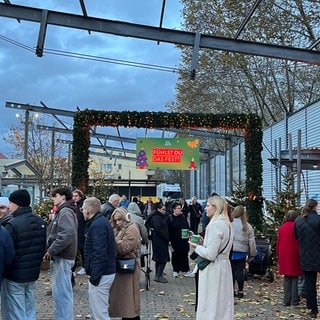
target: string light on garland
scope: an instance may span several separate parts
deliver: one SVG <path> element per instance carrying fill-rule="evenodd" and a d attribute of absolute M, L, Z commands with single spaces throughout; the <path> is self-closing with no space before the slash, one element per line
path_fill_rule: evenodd
<path fill-rule="evenodd" d="M 122 111 L 124 112 L 110 111 L 84 110 L 75 113 L 73 134 L 72 181 L 73 186 L 79 188 L 84 191 L 87 189 L 89 177 L 88 175 L 90 135 L 90 126 L 133 127 L 151 129 L 161 128 L 192 129 L 204 129 L 209 130 L 215 128 L 219 128 L 225 130 L 243 130 L 245 133 L 245 153 L 246 175 L 246 186 L 247 194 L 250 192 L 258 197 L 261 197 L 262 173 L 262 139 L 261 120 L 257 115 L 251 114 L 235 114 L 231 113 L 221 114 L 199 113 L 179 113 L 157 112 L 150 112 Z M 249 215 L 259 211 L 258 202 L 262 213 L 261 203 L 252 199 L 248 199 L 247 209 Z"/>

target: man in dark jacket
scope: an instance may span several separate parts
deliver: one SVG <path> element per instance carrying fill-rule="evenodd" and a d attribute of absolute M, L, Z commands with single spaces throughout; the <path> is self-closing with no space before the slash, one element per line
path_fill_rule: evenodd
<path fill-rule="evenodd" d="M 13 215 L 12 220 L 5 225 L 12 238 L 16 253 L 13 261 L 5 270 L 1 293 L 2 297 L 2 305 L 1 307 L 2 319 L 36 319 L 36 313 L 34 299 L 34 292 L 35 282 L 39 277 L 41 264 L 46 245 L 46 226 L 41 217 L 33 213 L 30 206 L 31 199 L 28 191 L 24 189 L 20 189 L 11 193 L 9 197 L 9 210 Z"/>
<path fill-rule="evenodd" d="M 77 208 L 72 199 L 72 193 L 67 187 L 53 189 L 52 196 L 54 205 L 58 207 L 54 220 L 52 220 L 48 227 L 47 242 L 47 251 L 44 257 L 45 260 L 51 260 L 50 265 L 52 284 L 52 293 L 55 305 L 54 308 L 55 320 L 74 319 L 73 304 L 73 293 L 71 281 L 71 275 L 77 251 L 77 219 L 76 214 Z"/>
<path fill-rule="evenodd" d="M 108 311 L 109 305 L 109 292 L 115 277 L 116 267 L 115 261 L 116 257 L 116 248 L 115 244 L 114 233 L 109 222 L 100 212 L 101 204 L 97 198 L 93 197 L 88 197 L 83 204 L 83 213 L 84 217 L 87 222 L 86 226 L 88 231 L 86 237 L 84 251 L 85 267 L 86 273 L 90 276 L 88 286 L 90 315 L 92 319 L 109 319 L 109 315 Z"/>
<path fill-rule="evenodd" d="M 120 200 L 120 196 L 117 194 L 112 194 L 109 198 L 109 200 L 103 204 L 101 212 L 107 219 L 109 221 L 114 210 L 118 207 Z"/>

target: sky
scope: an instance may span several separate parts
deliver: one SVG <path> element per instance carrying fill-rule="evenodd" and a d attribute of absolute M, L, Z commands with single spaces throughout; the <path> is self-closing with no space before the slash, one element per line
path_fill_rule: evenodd
<path fill-rule="evenodd" d="M 5 108 L 6 101 L 30 104 L 40 106 L 40 101 L 44 102 L 48 107 L 73 111 L 85 109 L 119 111 L 131 110 L 144 111 L 165 111 L 164 105 L 175 98 L 175 88 L 178 73 L 141 68 L 45 53 L 42 58 L 37 57 L 34 49 L 37 43 L 40 24 L 35 23 L 0 17 L 0 110 L 1 114 L 0 131 L 0 152 L 6 153 L 6 146 L 2 139 L 10 127 L 17 123 L 16 114 L 20 110 Z M 48 25 L 44 49 L 65 51 L 101 57 L 174 68 L 178 68 L 180 61 L 180 51 L 172 44 L 160 43 L 144 40 L 117 36 L 74 29 L 52 26 Z M 159 27 L 162 4 L 162 0 L 89 0 L 85 0 L 87 12 L 89 16 Z M 11 0 L 12 4 L 21 5 L 77 14 L 82 14 L 79 0 L 33 1 Z M 168 0 L 166 4 L 162 27 L 172 29 L 181 29 L 181 5 L 178 0 Z M 65 120 L 72 125 L 71 119 Z"/>

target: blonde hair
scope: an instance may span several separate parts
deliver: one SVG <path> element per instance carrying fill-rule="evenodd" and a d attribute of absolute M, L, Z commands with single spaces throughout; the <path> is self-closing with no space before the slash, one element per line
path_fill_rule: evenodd
<path fill-rule="evenodd" d="M 126 224 L 127 224 L 131 222 L 131 215 L 125 207 L 117 207 L 113 212 L 110 219 L 111 226 L 114 228 L 116 228 L 116 225 L 114 221 L 116 217 L 117 218 L 120 219 L 126 222 Z"/>
<path fill-rule="evenodd" d="M 84 197 L 84 193 L 79 189 L 76 189 L 72 191 L 72 194 L 76 193 L 81 199 Z"/>
<path fill-rule="evenodd" d="M 229 223 L 230 223 L 229 215 L 228 214 L 227 207 L 225 199 L 217 195 L 214 196 L 210 197 L 209 197 L 207 201 L 208 204 L 216 206 L 216 211 L 214 215 L 210 220 L 210 222 L 215 220 L 216 219 L 220 216 Z"/>
<path fill-rule="evenodd" d="M 243 229 L 243 233 L 246 234 L 248 230 L 247 218 L 246 209 L 244 206 L 240 205 L 239 205 L 235 207 L 232 213 L 233 218 L 240 218 L 242 223 Z"/>

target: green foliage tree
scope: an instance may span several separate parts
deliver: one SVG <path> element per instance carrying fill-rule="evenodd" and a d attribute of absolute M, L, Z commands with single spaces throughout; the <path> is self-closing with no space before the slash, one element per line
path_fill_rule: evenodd
<path fill-rule="evenodd" d="M 49 222 L 49 218 L 53 207 L 53 201 L 51 200 L 41 200 L 39 203 L 34 205 L 33 209 L 34 213 L 42 217 L 44 221 Z"/>
<path fill-rule="evenodd" d="M 284 221 L 284 217 L 286 213 L 290 210 L 295 210 L 299 213 L 301 209 L 299 205 L 298 205 L 302 190 L 295 191 L 295 184 L 294 186 L 296 174 L 289 172 L 282 175 L 283 179 L 283 188 L 279 190 L 276 189 L 277 202 L 267 201 L 266 207 L 268 216 L 265 217 L 266 222 L 264 225 L 264 233 L 272 236 L 273 239 L 275 239 L 277 234 L 278 229 Z"/>

